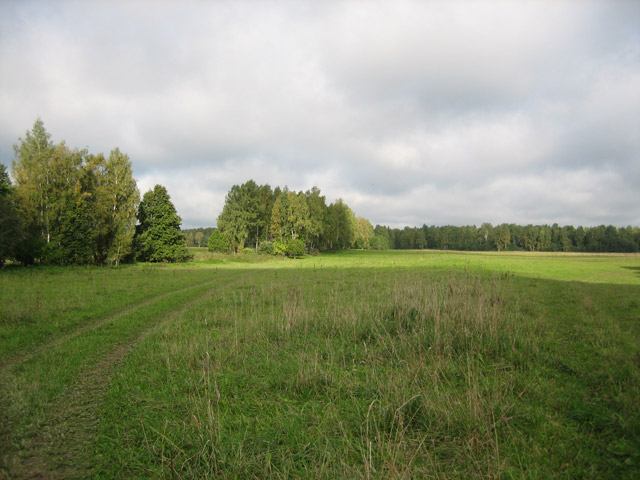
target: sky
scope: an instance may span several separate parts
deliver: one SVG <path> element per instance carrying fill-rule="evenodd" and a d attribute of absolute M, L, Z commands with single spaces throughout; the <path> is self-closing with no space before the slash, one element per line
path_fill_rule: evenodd
<path fill-rule="evenodd" d="M 634 1 L 331 1 L 0 1 L 0 162 L 9 166 L 14 158 L 13 147 L 40 117 L 54 141 L 104 154 L 116 147 L 129 155 L 141 194 L 159 183 L 167 188 L 186 228 L 214 226 L 230 187 L 250 180 L 299 191 L 318 186 L 329 203 L 341 197 L 357 215 L 390 227 L 498 223 L 640 226 L 640 2 Z"/>

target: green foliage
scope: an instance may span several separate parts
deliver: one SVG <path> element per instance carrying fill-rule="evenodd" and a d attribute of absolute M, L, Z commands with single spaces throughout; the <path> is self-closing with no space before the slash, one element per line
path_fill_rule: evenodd
<path fill-rule="evenodd" d="M 381 234 L 387 237 L 390 249 L 416 249 L 427 248 L 445 250 L 487 251 L 491 250 L 512 251 L 596 252 L 621 252 L 633 253 L 640 250 L 640 228 L 631 226 L 620 228 L 614 226 L 580 227 L 551 225 L 532 225 L 522 226 L 511 224 L 502 224 L 495 227 L 488 223 L 483 223 L 481 227 L 471 226 L 440 226 L 406 227 L 402 229 L 393 229 L 378 225 L 374 230 L 376 235 Z"/>
<path fill-rule="evenodd" d="M 357 226 L 354 213 L 341 199 L 339 199 L 328 207 L 327 216 L 327 225 L 326 230 L 329 249 L 344 249 L 351 248 L 356 239 L 357 231 Z"/>
<path fill-rule="evenodd" d="M 314 186 L 311 190 L 305 193 L 308 206 L 309 218 L 306 237 L 309 241 L 310 250 L 313 250 L 321 246 L 325 231 L 326 225 L 327 206 L 326 204 L 325 197 L 320 194 L 320 189 Z"/>
<path fill-rule="evenodd" d="M 389 249 L 388 237 L 381 235 L 374 235 L 374 236 L 371 240 L 370 245 L 371 243 L 371 249 L 376 250 L 385 250 Z"/>
<path fill-rule="evenodd" d="M 213 227 L 201 227 L 199 228 L 185 229 L 181 230 L 185 233 L 188 247 L 200 247 L 207 246 L 210 235 L 217 229 Z"/>
<path fill-rule="evenodd" d="M 234 253 L 238 253 L 239 248 L 243 247 L 249 235 L 250 229 L 258 217 L 258 213 L 254 202 L 253 194 L 256 190 L 255 182 L 250 181 L 240 186 L 234 185 L 225 197 L 225 204 L 222 211 L 217 220 L 217 227 L 226 238 Z"/>
<path fill-rule="evenodd" d="M 362 217 L 356 217 L 355 221 L 356 230 L 354 247 L 358 249 L 372 249 L 371 241 L 375 235 L 373 227 L 370 222 L 366 219 Z"/>
<path fill-rule="evenodd" d="M 139 206 L 138 213 L 139 224 L 136 228 L 135 244 L 138 260 L 153 262 L 178 262 L 188 260 L 190 256 L 186 248 L 186 238 L 180 229 L 181 219 L 177 214 L 174 206 L 165 187 L 157 184 L 154 189 L 145 193 Z"/>
<path fill-rule="evenodd" d="M 88 196 L 80 195 L 61 213 L 59 232 L 44 248 L 46 258 L 52 263 L 60 265 L 87 265 L 92 263 L 94 258 L 94 242 L 95 238 L 94 221 L 91 215 Z"/>
<path fill-rule="evenodd" d="M 123 259 L 127 259 L 133 253 L 133 238 L 135 234 L 136 210 L 140 201 L 140 195 L 133 174 L 131 162 L 128 156 L 117 149 L 111 151 L 105 166 L 103 188 L 106 199 L 105 203 L 108 207 L 108 217 L 112 227 L 112 240 L 107 248 L 109 262 L 118 265 Z"/>
<path fill-rule="evenodd" d="M 212 232 L 208 238 L 208 251 L 213 252 L 220 252 L 222 253 L 230 251 L 230 247 L 226 237 L 220 232 L 221 231 L 217 229 Z"/>
<path fill-rule="evenodd" d="M 285 249 L 285 253 L 288 257 L 297 258 L 304 256 L 306 252 L 305 243 L 302 239 L 296 238 L 292 238 L 287 239 Z"/>
<path fill-rule="evenodd" d="M 267 240 L 265 240 L 260 243 L 259 248 L 259 252 L 260 254 L 269 255 L 275 255 L 276 253 L 275 249 L 274 242 Z"/>
<path fill-rule="evenodd" d="M 139 195 L 128 157 L 117 149 L 113 150 L 106 161 L 102 154 L 93 155 L 84 150 L 70 149 L 62 142 L 56 146 L 50 140 L 50 135 L 45 129 L 42 121 L 38 119 L 32 128 L 14 148 L 16 158 L 13 163 L 13 174 L 16 181 L 15 199 L 24 228 L 24 240 L 18 249 L 16 256 L 25 263 L 39 262 L 46 264 L 93 263 L 102 264 L 106 262 L 117 265 L 124 259 L 131 258 L 136 206 L 139 201 Z"/>
<path fill-rule="evenodd" d="M 12 186 L 4 165 L 0 164 L 0 267 L 3 266 L 6 260 L 18 257 L 18 249 L 23 237 L 21 225 L 17 210 L 14 201 L 14 194 Z"/>
<path fill-rule="evenodd" d="M 361 248 L 370 248 L 369 242 L 373 235 L 371 224 L 365 219 L 361 219 L 359 224 L 350 208 L 341 199 L 328 207 L 317 186 L 306 192 L 289 191 L 287 187 L 282 190 L 278 187 L 272 191 L 269 185 L 259 186 L 251 180 L 241 185 L 234 185 L 227 194 L 223 210 L 218 218 L 218 226 L 236 252 L 239 248 L 251 246 L 258 252 L 260 241 L 274 241 L 274 253 L 280 255 L 287 255 L 286 245 L 289 239 L 305 239 L 305 251 L 316 251 L 320 249 L 336 249 L 349 248 L 354 245 L 359 234 Z"/>
<path fill-rule="evenodd" d="M 279 240 L 274 240 L 273 243 L 273 254 L 282 256 L 286 255 L 287 251 L 287 243 Z"/>

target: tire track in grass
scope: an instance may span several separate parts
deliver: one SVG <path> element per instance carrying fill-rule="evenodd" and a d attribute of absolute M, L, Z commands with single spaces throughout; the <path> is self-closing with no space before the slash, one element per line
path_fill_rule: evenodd
<path fill-rule="evenodd" d="M 89 320 L 80 324 L 75 328 L 58 336 L 47 342 L 39 344 L 30 348 L 26 351 L 11 354 L 0 362 L 0 380 L 4 373 L 10 371 L 16 366 L 31 359 L 41 353 L 52 348 L 55 348 L 72 339 L 82 334 L 116 321 L 120 318 L 130 314 L 146 306 L 150 305 L 170 296 L 175 295 L 213 283 L 233 275 L 230 271 L 209 280 L 177 289 L 164 292 L 147 298 L 137 303 L 125 305 L 109 315 Z"/>
<path fill-rule="evenodd" d="M 246 274 L 241 274 L 238 278 L 231 278 L 223 285 L 208 289 L 203 293 L 191 298 L 186 298 L 183 304 L 165 313 L 159 320 L 143 326 L 140 330 L 121 342 L 112 350 L 103 356 L 94 364 L 80 373 L 77 381 L 48 408 L 47 416 L 49 420 L 35 436 L 24 442 L 24 450 L 19 453 L 23 460 L 12 470 L 10 479 L 54 479 L 85 478 L 91 474 L 91 446 L 99 419 L 99 406 L 118 367 L 132 350 L 148 338 L 151 334 L 177 318 L 193 305 L 218 292 L 230 288 L 245 278 Z"/>

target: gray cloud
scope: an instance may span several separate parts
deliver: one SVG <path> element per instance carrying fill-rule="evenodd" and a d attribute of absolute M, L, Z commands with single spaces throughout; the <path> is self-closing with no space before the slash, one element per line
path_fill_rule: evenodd
<path fill-rule="evenodd" d="M 36 2 L 0 2 L 0 162 L 11 163 L 11 147 L 39 115 L 55 139 L 96 152 L 118 147 L 130 155 L 142 191 L 158 182 L 167 186 L 186 226 L 213 225 L 231 185 L 249 180 L 303 190 L 317 184 L 330 201 L 341 196 L 357 213 L 378 224 L 405 225 L 494 222 L 640 225 L 640 139 L 636 125 L 640 125 L 640 8 L 637 2 L 266 2 Z"/>

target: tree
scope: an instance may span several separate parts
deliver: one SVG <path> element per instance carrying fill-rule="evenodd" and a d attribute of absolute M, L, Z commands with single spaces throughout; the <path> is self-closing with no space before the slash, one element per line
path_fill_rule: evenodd
<path fill-rule="evenodd" d="M 427 242 L 426 237 L 423 230 L 421 229 L 416 229 L 415 236 L 415 248 L 419 249 L 423 249 L 427 247 Z"/>
<path fill-rule="evenodd" d="M 196 243 L 198 247 L 201 247 L 203 242 L 204 236 L 204 232 L 200 231 L 199 231 L 195 233 L 194 242 L 195 243 Z"/>
<path fill-rule="evenodd" d="M 285 214 L 288 201 L 288 197 L 285 192 L 280 192 L 275 199 L 272 209 L 269 225 L 269 232 L 270 238 L 277 240 L 281 240 L 284 238 L 286 226 L 286 216 Z"/>
<path fill-rule="evenodd" d="M 264 184 L 266 185 L 257 186 L 253 195 L 252 202 L 252 208 L 254 208 L 256 214 L 254 222 L 250 229 L 250 239 L 253 241 L 257 254 L 260 241 L 266 239 L 274 201 L 274 194 L 269 184 Z"/>
<path fill-rule="evenodd" d="M 54 150 L 54 146 L 50 139 L 51 135 L 46 130 L 42 121 L 37 119 L 31 131 L 27 131 L 24 138 L 20 138 L 18 144 L 14 146 L 15 159 L 12 163 L 12 173 L 16 182 L 15 199 L 18 211 L 23 223 L 26 236 L 26 241 L 19 255 L 24 263 L 32 263 L 40 254 L 44 243 L 50 241 L 49 219 L 51 206 L 49 197 L 51 192 L 50 185 L 49 162 Z"/>
<path fill-rule="evenodd" d="M 511 241 L 511 235 L 509 226 L 506 224 L 501 224 L 494 229 L 494 237 L 496 245 L 499 251 L 506 249 L 510 245 Z"/>
<path fill-rule="evenodd" d="M 478 231 L 479 238 L 478 239 L 480 244 L 483 245 L 483 250 L 490 250 L 492 246 L 493 228 L 492 224 L 485 222 L 481 226 Z"/>
<path fill-rule="evenodd" d="M 94 227 L 95 220 L 92 214 L 91 195 L 81 190 L 81 185 L 77 183 L 74 191 L 70 192 L 70 197 L 67 202 L 67 207 L 61 213 L 59 225 L 59 233 L 47 244 L 49 261 L 56 264 L 67 265 L 91 264 L 94 259 L 94 250 L 96 231 Z"/>
<path fill-rule="evenodd" d="M 219 252 L 223 253 L 229 251 L 229 245 L 226 238 L 220 231 L 221 230 L 215 229 L 211 234 L 208 239 L 208 251 Z"/>
<path fill-rule="evenodd" d="M 117 148 L 111 151 L 104 170 L 104 182 L 103 187 L 112 227 L 112 239 L 108 251 L 108 260 L 118 266 L 122 259 L 128 257 L 132 252 L 136 220 L 136 209 L 140 201 L 140 195 L 133 175 L 131 162 L 128 156 Z"/>
<path fill-rule="evenodd" d="M 328 207 L 327 216 L 327 230 L 328 244 L 329 248 L 338 248 L 343 249 L 351 247 L 355 240 L 356 229 L 355 220 L 355 216 L 352 210 L 340 199 L 339 199 Z"/>
<path fill-rule="evenodd" d="M 188 260 L 190 256 L 185 246 L 186 240 L 185 236 L 180 229 L 181 219 L 178 215 L 165 187 L 157 184 L 154 189 L 145 193 L 138 209 L 138 219 L 139 223 L 136 227 L 136 234 L 134 240 L 138 259 L 143 261 L 158 262 L 174 262 Z"/>
<path fill-rule="evenodd" d="M 375 235 L 371 240 L 371 249 L 376 250 L 387 250 L 389 247 L 388 241 L 388 237 L 381 235 Z"/>
<path fill-rule="evenodd" d="M 44 263 L 66 263 L 60 250 L 61 245 L 64 241 L 62 229 L 63 221 L 70 216 L 69 210 L 75 209 L 78 196 L 84 194 L 81 180 L 83 163 L 86 151 L 69 149 L 64 142 L 54 146 L 50 141 L 50 136 L 45 130 L 41 120 L 37 120 L 31 132 L 27 132 L 24 139 L 20 139 L 19 144 L 13 147 L 17 158 L 13 163 L 13 175 L 16 180 L 16 201 L 20 215 L 25 225 L 25 234 L 29 237 L 20 256 L 24 262 L 29 263 L 38 257 Z"/>
<path fill-rule="evenodd" d="M 305 195 L 301 192 L 297 194 L 294 192 L 288 192 L 288 203 L 286 213 L 287 236 L 295 239 L 304 237 L 310 226 L 309 210 Z"/>
<path fill-rule="evenodd" d="M 22 236 L 20 221 L 14 202 L 12 186 L 4 165 L 0 164 L 0 267 L 3 266 L 6 260 L 17 256 L 17 248 L 21 240 Z"/>
<path fill-rule="evenodd" d="M 366 218 L 360 217 L 356 217 L 356 231 L 355 248 L 362 249 L 371 249 L 371 240 L 375 235 L 373 227 L 370 222 Z"/>
<path fill-rule="evenodd" d="M 320 190 L 314 186 L 310 191 L 305 192 L 309 213 L 309 222 L 307 230 L 307 239 L 310 249 L 316 249 L 320 244 L 325 232 L 325 227 L 327 207 L 325 197 L 320 195 Z"/>
<path fill-rule="evenodd" d="M 218 228 L 225 237 L 236 255 L 239 248 L 243 247 L 248 237 L 250 228 L 257 217 L 257 213 L 249 208 L 250 201 L 248 199 L 251 186 L 247 187 L 246 184 L 243 186 L 233 185 L 225 198 L 225 204 L 221 213 L 218 217 L 217 222 Z"/>

